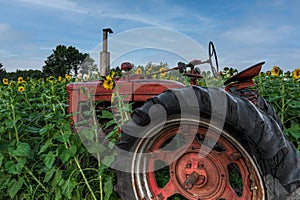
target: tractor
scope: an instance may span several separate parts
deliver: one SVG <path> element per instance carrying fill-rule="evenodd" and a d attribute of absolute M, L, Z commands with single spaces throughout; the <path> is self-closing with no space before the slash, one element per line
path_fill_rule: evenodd
<path fill-rule="evenodd" d="M 259 74 L 264 62 L 260 62 L 233 76 L 224 82 L 224 87 L 203 87 L 197 86 L 197 80 L 203 78 L 202 71 L 197 67 L 205 63 L 211 66 L 212 76 L 217 78 L 219 74 L 218 60 L 214 44 L 210 41 L 207 60 L 193 60 L 188 63 L 179 62 L 178 66 L 158 73 L 165 73 L 176 70 L 190 79 L 190 85 L 186 86 L 181 83 L 169 80 L 161 80 L 153 79 L 149 76 L 136 75 L 132 76 L 128 75 L 132 67 L 130 62 L 122 63 L 121 68 L 125 75 L 113 79 L 114 83 L 119 86 L 118 94 L 124 96 L 124 100 L 132 105 L 133 112 L 128 120 L 119 130 L 120 134 L 118 140 L 113 149 L 117 157 L 111 166 L 117 173 L 117 182 L 115 189 L 123 200 L 158 200 L 177 199 L 200 200 L 225 200 L 300 199 L 300 161 L 297 151 L 292 143 L 285 137 L 281 121 L 273 107 L 258 93 L 257 86 L 253 79 Z M 85 109 L 81 105 L 85 102 L 91 100 L 95 103 L 96 114 L 102 110 L 113 112 L 112 103 L 114 91 L 104 87 L 104 78 L 110 74 L 109 63 L 109 52 L 107 52 L 107 34 L 112 33 L 112 29 L 103 29 L 103 52 L 101 52 L 101 70 L 102 80 L 71 83 L 67 85 L 69 104 L 69 112 L 72 116 L 72 125 L 75 133 L 80 129 L 80 125 L 74 126 L 85 119 Z M 112 129 L 99 131 L 99 138 L 104 138 Z M 93 91 L 91 95 L 87 95 L 85 91 Z M 102 119 L 98 119 L 103 123 L 107 123 Z"/>

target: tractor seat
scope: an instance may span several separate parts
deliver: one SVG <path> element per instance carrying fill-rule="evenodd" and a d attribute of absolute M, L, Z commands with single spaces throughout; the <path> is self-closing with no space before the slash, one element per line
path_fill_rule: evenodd
<path fill-rule="evenodd" d="M 231 83 L 236 82 L 240 83 L 242 82 L 246 82 L 250 80 L 251 80 L 258 75 L 262 67 L 262 65 L 266 62 L 261 62 L 257 64 L 250 67 L 235 75 L 230 78 L 224 82 L 224 85 L 227 85 Z"/>
<path fill-rule="evenodd" d="M 253 82 L 253 78 L 257 76 L 261 70 L 262 66 L 265 62 L 261 62 L 249 68 L 248 68 L 237 74 L 228 79 L 228 80 L 224 82 L 224 86 L 226 84 L 225 91 L 244 97 L 256 105 L 259 106 L 258 97 L 259 96 L 257 86 L 258 85 Z"/>

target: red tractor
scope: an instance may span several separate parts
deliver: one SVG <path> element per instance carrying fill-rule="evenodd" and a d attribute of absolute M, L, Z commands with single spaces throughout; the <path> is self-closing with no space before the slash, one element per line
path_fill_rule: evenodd
<path fill-rule="evenodd" d="M 213 76 L 218 77 L 218 63 L 214 44 L 209 42 L 209 57 L 206 61 L 194 60 L 186 64 L 181 62 L 174 68 L 164 71 L 177 70 L 185 76 L 189 77 L 191 85 L 186 87 L 182 83 L 166 80 L 158 80 L 140 76 L 126 76 L 115 78 L 115 84 L 119 86 L 118 93 L 124 96 L 124 100 L 131 104 L 134 110 L 129 121 L 122 126 L 119 140 L 113 150 L 116 154 L 115 162 L 111 166 L 117 173 L 117 183 L 115 189 L 123 200 L 143 199 L 163 200 L 170 199 L 208 200 L 282 199 L 300 199 L 300 161 L 297 151 L 291 142 L 284 136 L 281 122 L 274 109 L 259 95 L 252 79 L 259 74 L 263 63 L 259 63 L 235 75 L 225 82 L 226 87 L 218 88 L 196 86 L 197 79 L 203 78 L 201 72 L 196 66 L 205 63 L 210 63 Z M 72 83 L 67 86 L 69 98 L 69 114 L 73 113 L 73 125 L 85 120 L 84 109 L 81 104 L 89 100 L 96 102 L 95 106 L 97 111 L 106 110 L 111 111 L 114 90 L 109 90 L 103 87 L 103 80 L 89 82 Z M 121 67 L 125 74 L 132 68 L 131 63 L 123 63 Z M 99 135 L 108 133 L 111 129 L 107 131 L 99 131 Z M 84 91 L 93 91 L 92 95 L 87 95 Z M 107 65 L 106 70 L 104 75 L 110 74 Z M 106 39 L 108 30 L 104 29 Z M 80 130 L 80 125 L 73 129 Z M 105 44 L 104 50 L 108 49 Z"/>

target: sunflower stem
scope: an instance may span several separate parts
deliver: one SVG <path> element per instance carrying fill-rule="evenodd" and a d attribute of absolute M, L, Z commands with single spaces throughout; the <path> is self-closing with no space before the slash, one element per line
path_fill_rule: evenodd
<path fill-rule="evenodd" d="M 15 114 L 15 109 L 13 104 L 11 104 L 12 113 L 13 123 L 15 125 L 13 125 L 15 132 L 16 141 L 19 142 L 19 138 L 17 126 L 16 127 L 17 122 Z"/>
<path fill-rule="evenodd" d="M 92 113 L 93 123 L 94 125 L 98 124 L 97 116 L 94 103 L 93 103 L 91 99 L 89 100 L 90 102 L 90 108 L 92 109 Z M 103 187 L 102 182 L 103 182 L 102 178 L 102 174 L 99 174 L 98 178 L 99 182 L 99 194 L 100 200 L 103 200 Z M 100 141 L 99 140 L 98 130 L 98 126 L 97 125 L 95 129 L 94 127 L 94 134 L 96 141 L 97 145 Z M 101 157 L 99 153 L 97 153 L 98 169 L 100 169 L 101 165 Z M 91 98 L 90 95 L 89 98 Z"/>

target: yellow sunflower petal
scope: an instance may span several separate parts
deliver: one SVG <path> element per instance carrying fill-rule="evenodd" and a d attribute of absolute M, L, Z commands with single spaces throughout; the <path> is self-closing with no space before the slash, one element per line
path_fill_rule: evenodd
<path fill-rule="evenodd" d="M 2 84 L 8 85 L 8 83 L 9 83 L 7 78 L 3 78 L 2 82 L 4 83 Z"/>
<path fill-rule="evenodd" d="M 67 74 L 65 74 L 65 79 L 70 80 L 71 78 L 71 76 Z"/>
<path fill-rule="evenodd" d="M 167 69 L 163 67 L 159 69 L 160 75 L 161 77 L 165 77 L 167 73 L 165 72 L 166 70 Z"/>
<path fill-rule="evenodd" d="M 105 89 L 112 90 L 114 88 L 115 84 L 114 80 L 108 75 L 109 76 L 106 76 L 105 80 L 103 82 L 103 86 Z"/>
<path fill-rule="evenodd" d="M 281 70 L 278 66 L 274 66 L 272 69 L 272 75 L 275 76 L 279 76 L 281 71 Z"/>
<path fill-rule="evenodd" d="M 22 77 L 18 77 L 18 83 L 22 83 L 24 81 Z"/>
<path fill-rule="evenodd" d="M 24 92 L 25 90 L 26 89 L 22 86 L 21 86 L 19 87 L 18 88 L 18 92 Z"/>
<path fill-rule="evenodd" d="M 143 69 L 140 67 L 136 69 L 135 73 L 138 74 L 142 74 L 143 73 Z"/>
<path fill-rule="evenodd" d="M 300 68 L 296 68 L 293 72 L 292 74 L 294 79 L 300 79 Z"/>

